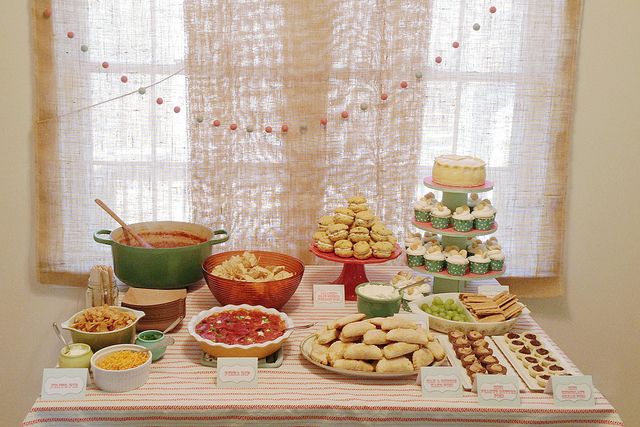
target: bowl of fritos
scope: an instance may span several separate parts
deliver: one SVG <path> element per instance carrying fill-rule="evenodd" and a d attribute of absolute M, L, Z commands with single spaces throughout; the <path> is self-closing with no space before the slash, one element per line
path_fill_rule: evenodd
<path fill-rule="evenodd" d="M 70 331 L 71 336 L 73 343 L 84 343 L 89 345 L 94 352 L 106 347 L 119 344 L 132 344 L 135 334 L 136 322 L 146 314 L 144 312 L 128 308 L 104 305 L 105 306 L 88 308 L 75 314 L 69 319 L 61 324 L 62 328 Z"/>
<path fill-rule="evenodd" d="M 202 267 L 205 280 L 214 297 L 223 305 L 232 304 L 238 304 L 261 305 L 266 307 L 279 309 L 286 304 L 297 289 L 301 281 L 304 271 L 304 264 L 297 258 L 280 253 L 264 251 L 231 251 L 212 255 L 205 260 Z"/>

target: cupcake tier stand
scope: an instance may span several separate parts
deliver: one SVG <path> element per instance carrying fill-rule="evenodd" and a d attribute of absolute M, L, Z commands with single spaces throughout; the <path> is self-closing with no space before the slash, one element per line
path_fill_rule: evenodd
<path fill-rule="evenodd" d="M 365 260 L 360 260 L 353 257 L 347 258 L 340 257 L 332 253 L 320 252 L 312 243 L 309 249 L 316 257 L 343 264 L 343 268 L 338 278 L 330 283 L 335 284 L 343 284 L 345 289 L 345 299 L 349 301 L 355 301 L 357 298 L 355 291 L 356 286 L 362 283 L 369 281 L 366 275 L 365 269 L 365 265 L 370 264 L 377 264 L 386 262 L 398 258 L 402 253 L 402 249 L 397 243 L 389 258 L 376 258 L 372 257 Z"/>
<path fill-rule="evenodd" d="M 469 272 L 462 276 L 450 275 L 445 269 L 441 272 L 428 272 L 424 266 L 411 267 L 420 274 L 433 276 L 433 293 L 439 293 L 462 292 L 466 281 L 491 279 L 499 277 L 505 272 L 505 267 L 499 271 L 490 271 L 485 274 L 475 274 Z M 484 185 L 473 187 L 462 187 L 446 186 L 434 183 L 431 177 L 426 177 L 423 182 L 426 187 L 443 192 L 442 203 L 453 212 L 457 207 L 467 204 L 468 193 L 481 193 L 490 191 L 494 188 L 492 181 L 486 181 Z M 413 220 L 413 225 L 418 228 L 442 236 L 442 243 L 443 247 L 454 245 L 460 248 L 466 248 L 467 238 L 495 233 L 498 227 L 497 223 L 489 230 L 472 230 L 468 232 L 458 232 L 451 227 L 444 229 L 433 228 L 431 222 L 420 222 Z"/>

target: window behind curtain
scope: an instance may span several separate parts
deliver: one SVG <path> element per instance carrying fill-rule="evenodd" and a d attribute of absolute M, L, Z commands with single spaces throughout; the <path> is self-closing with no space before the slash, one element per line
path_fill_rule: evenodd
<path fill-rule="evenodd" d="M 168 219 L 194 221 L 232 232 L 225 249 L 260 248 L 289 252 L 313 263 L 306 248 L 317 217 L 341 205 L 350 194 L 363 193 L 388 225 L 401 235 L 408 231 L 414 199 L 428 190 L 420 182 L 429 173 L 434 156 L 453 152 L 485 158 L 496 189 L 488 194 L 498 208 L 499 238 L 507 254 L 509 276 L 532 279 L 540 292 L 557 292 L 562 253 L 566 163 L 580 7 L 580 1 L 522 1 L 332 2 L 321 8 L 314 2 L 161 0 L 110 2 L 83 0 L 53 1 L 51 19 L 42 18 L 45 1 L 36 0 L 33 7 L 37 82 L 37 114 L 39 269 L 43 283 L 80 283 L 91 265 L 109 261 L 109 249 L 91 241 L 93 230 L 116 227 L 92 202 L 100 196 L 129 222 Z M 286 135 L 278 131 L 285 122 L 291 129 Z M 349 120 L 339 118 L 342 110 L 350 111 Z M 319 125 L 320 117 L 330 120 L 326 128 Z M 388 101 L 380 101 L 381 92 L 389 93 Z M 221 127 L 211 126 L 214 119 L 221 120 Z"/>

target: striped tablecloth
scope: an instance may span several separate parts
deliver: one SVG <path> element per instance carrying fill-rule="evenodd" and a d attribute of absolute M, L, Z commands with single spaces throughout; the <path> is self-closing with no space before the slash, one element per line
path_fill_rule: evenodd
<path fill-rule="evenodd" d="M 173 334 L 177 343 L 168 348 L 164 358 L 153 364 L 149 381 L 142 388 L 126 393 L 105 393 L 90 385 L 84 400 L 36 401 L 23 422 L 24 426 L 41 425 L 61 426 L 78 425 L 109 425 L 124 424 L 136 426 L 248 425 L 275 426 L 332 424 L 338 426 L 357 424 L 395 426 L 424 425 L 465 426 L 520 425 L 624 425 L 616 411 L 600 393 L 596 393 L 596 406 L 589 409 L 566 409 L 554 407 L 550 396 L 542 393 L 521 393 L 522 408 L 496 409 L 479 407 L 475 393 L 465 392 L 462 398 L 428 400 L 423 398 L 414 378 L 390 380 L 357 379 L 334 374 L 311 365 L 299 354 L 299 344 L 309 331 L 295 332 L 284 347 L 284 364 L 278 369 L 260 369 L 259 387 L 252 389 L 216 389 L 216 370 L 199 364 L 201 353 L 197 344 L 188 334 L 185 321 Z M 340 268 L 335 266 L 308 266 L 303 280 L 297 292 L 283 309 L 298 324 L 314 321 L 324 322 L 356 311 L 355 303 L 348 303 L 344 309 L 315 309 L 312 304 L 312 283 L 328 283 L 338 275 Z M 187 303 L 187 320 L 197 313 L 218 304 L 205 285 L 189 292 Z M 388 280 L 399 270 L 397 266 L 371 266 L 367 269 L 370 280 Z M 517 330 L 532 330 L 539 334 L 545 333 L 530 316 L 524 315 L 517 323 Z"/>

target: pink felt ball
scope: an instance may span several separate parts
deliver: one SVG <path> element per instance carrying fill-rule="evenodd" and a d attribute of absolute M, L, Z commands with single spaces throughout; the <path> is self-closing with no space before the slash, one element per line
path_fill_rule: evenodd
<path fill-rule="evenodd" d="M 173 109 L 174 113 L 179 113 L 181 110 L 182 109 L 178 106 L 175 106 Z"/>
<path fill-rule="evenodd" d="M 321 118 L 320 120 L 320 124 L 324 126 L 326 126 L 328 121 L 327 120 L 326 118 Z"/>
<path fill-rule="evenodd" d="M 406 89 L 408 87 L 408 83 L 406 81 L 402 81 L 400 84 L 400 87 L 404 89 Z"/>
<path fill-rule="evenodd" d="M 217 127 L 220 126 L 221 123 L 219 119 L 218 121 L 217 119 L 212 122 L 213 126 Z"/>
<path fill-rule="evenodd" d="M 288 132 L 289 128 L 287 124 L 283 124 L 281 128 L 282 132 L 284 132 L 284 133 Z"/>
<path fill-rule="evenodd" d="M 43 11 L 43 17 L 46 18 L 50 18 L 52 14 L 52 12 L 51 8 L 45 8 Z"/>
<path fill-rule="evenodd" d="M 237 124 L 233 123 L 230 126 L 230 130 L 235 131 L 237 128 Z"/>
<path fill-rule="evenodd" d="M 163 98 L 159 97 L 156 99 L 156 103 L 159 105 L 163 104 L 164 101 Z"/>
<path fill-rule="evenodd" d="M 382 93 L 381 96 L 381 100 L 386 101 L 388 98 L 388 94 L 386 93 Z"/>
<path fill-rule="evenodd" d="M 496 12 L 496 10 L 497 10 L 495 6 L 491 6 L 489 10 L 492 14 Z"/>
<path fill-rule="evenodd" d="M 122 83 L 127 83 L 128 81 L 128 77 L 126 75 L 122 75 L 120 79 Z"/>
<path fill-rule="evenodd" d="M 267 133 L 271 133 L 272 131 L 272 127 L 268 126 L 265 127 L 265 132 Z"/>
<path fill-rule="evenodd" d="M 109 63 L 105 61 L 106 62 L 104 62 L 101 64 L 102 68 L 106 69 L 109 68 Z"/>
<path fill-rule="evenodd" d="M 349 115 L 350 114 L 346 111 L 344 111 L 341 113 L 341 117 L 344 119 L 348 119 Z"/>
<path fill-rule="evenodd" d="M 458 48 L 459 46 L 459 42 L 455 41 L 452 43 L 452 47 L 454 48 Z"/>
<path fill-rule="evenodd" d="M 439 56 L 438 55 L 435 59 L 435 62 L 439 64 L 440 63 L 442 62 L 442 58 Z"/>
<path fill-rule="evenodd" d="M 74 32 L 71 31 L 67 33 L 67 37 L 70 39 L 74 38 L 75 35 Z"/>

